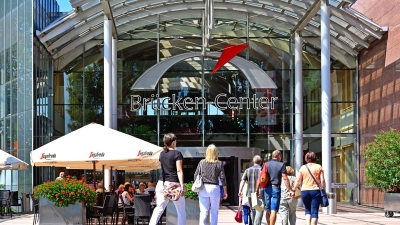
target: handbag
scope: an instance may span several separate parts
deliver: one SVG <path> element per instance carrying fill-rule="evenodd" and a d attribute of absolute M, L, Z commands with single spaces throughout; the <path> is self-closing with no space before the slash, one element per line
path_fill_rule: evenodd
<path fill-rule="evenodd" d="M 252 193 L 251 194 L 251 200 L 252 208 L 260 212 L 263 212 L 264 210 L 264 206 L 263 201 L 259 198 L 258 197 L 256 192 Z"/>
<path fill-rule="evenodd" d="M 163 196 L 168 199 L 172 201 L 178 201 L 180 197 L 181 189 L 182 188 L 180 184 L 175 182 L 171 182 L 165 181 L 165 174 L 162 163 L 161 162 L 161 166 L 163 177 Z M 161 158 L 161 155 L 160 156 Z"/>
<path fill-rule="evenodd" d="M 202 169 L 203 159 L 200 163 L 200 171 L 196 178 L 196 179 L 193 184 L 192 187 L 192 191 L 197 193 L 201 191 L 203 187 L 203 182 L 201 174 L 202 174 Z"/>
<path fill-rule="evenodd" d="M 242 209 L 241 211 L 242 206 L 240 206 L 236 213 L 235 217 L 235 221 L 239 223 L 242 223 Z"/>
<path fill-rule="evenodd" d="M 259 176 L 258 181 L 262 188 L 265 188 L 267 185 L 269 181 L 268 170 L 267 163 L 265 163 L 261 171 Z"/>
<path fill-rule="evenodd" d="M 306 167 L 314 181 L 318 186 L 319 187 L 322 199 L 321 203 L 322 207 L 326 207 L 329 206 L 329 202 L 324 189 L 323 188 L 317 181 L 311 172 L 307 164 Z"/>

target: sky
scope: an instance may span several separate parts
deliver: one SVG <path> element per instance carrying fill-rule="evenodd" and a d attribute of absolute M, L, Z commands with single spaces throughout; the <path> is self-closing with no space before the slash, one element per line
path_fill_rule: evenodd
<path fill-rule="evenodd" d="M 60 7 L 60 12 L 69 12 L 72 8 L 69 0 L 57 0 L 58 3 Z"/>

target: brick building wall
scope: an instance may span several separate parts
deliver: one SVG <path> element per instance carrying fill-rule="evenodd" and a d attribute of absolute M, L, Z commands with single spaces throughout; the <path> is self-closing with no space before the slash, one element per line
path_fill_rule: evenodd
<path fill-rule="evenodd" d="M 360 204 L 377 207 L 383 207 L 383 193 L 378 192 L 376 188 L 366 188 L 364 172 L 365 171 L 364 148 L 366 144 L 374 140 L 374 135 L 383 130 L 388 130 L 392 128 L 400 129 L 400 12 L 400 0 L 358 0 L 353 6 L 353 8 L 367 16 L 380 25 L 388 27 L 388 32 L 379 40 L 373 42 L 369 48 L 362 51 L 359 55 L 359 119 L 360 141 L 360 152 L 361 156 L 360 167 Z"/>

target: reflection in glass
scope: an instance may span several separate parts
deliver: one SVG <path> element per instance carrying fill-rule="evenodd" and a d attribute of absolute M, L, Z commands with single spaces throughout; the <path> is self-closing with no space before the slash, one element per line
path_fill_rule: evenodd
<path fill-rule="evenodd" d="M 0 120 L 0 149 L 5 150 L 5 139 L 4 141 L 5 134 L 4 136 L 5 132 L 4 120 Z"/>
<path fill-rule="evenodd" d="M 18 149 L 24 148 L 25 146 L 25 139 L 24 141 L 25 132 L 24 134 L 25 124 L 24 113 L 19 113 L 18 116 L 18 125 L 17 129 L 18 131 L 17 136 L 18 144 L 17 142 L 18 148 Z M 21 150 L 17 150 L 19 151 Z"/>
<path fill-rule="evenodd" d="M 17 99 L 18 95 L 17 97 L 18 90 L 17 81 L 18 83 L 17 79 L 14 79 L 12 82 L 12 97 L 11 114 L 13 114 L 17 113 L 18 109 Z"/>
<path fill-rule="evenodd" d="M 5 116 L 5 95 L 4 90 L 5 92 L 5 87 L 4 85 L 0 85 L 0 118 L 4 118 Z"/>

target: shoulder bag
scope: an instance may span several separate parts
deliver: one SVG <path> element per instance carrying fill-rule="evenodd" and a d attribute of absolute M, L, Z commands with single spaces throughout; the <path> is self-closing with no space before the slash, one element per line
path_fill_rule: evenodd
<path fill-rule="evenodd" d="M 322 207 L 326 207 L 329 206 L 329 202 L 324 189 L 323 188 L 317 181 L 311 172 L 308 166 L 309 165 L 305 165 L 309 173 L 315 182 L 318 186 L 319 187 L 322 199 L 321 202 Z"/>
<path fill-rule="evenodd" d="M 266 162 L 263 167 L 261 171 L 259 176 L 258 181 L 262 188 L 265 188 L 267 185 L 269 181 L 268 171 L 267 162 Z"/>
<path fill-rule="evenodd" d="M 161 166 L 163 177 L 163 193 L 164 197 L 172 201 L 178 201 L 180 197 L 181 189 L 182 188 L 180 184 L 175 182 L 173 182 L 165 181 L 165 173 L 163 168 L 163 164 L 161 162 Z M 161 153 L 160 156 L 161 158 Z"/>
<path fill-rule="evenodd" d="M 200 164 L 200 169 L 199 173 L 196 178 L 196 179 L 193 184 L 192 187 L 192 191 L 197 193 L 201 191 L 203 187 L 202 174 L 202 165 L 204 161 L 203 159 L 199 164 Z"/>

